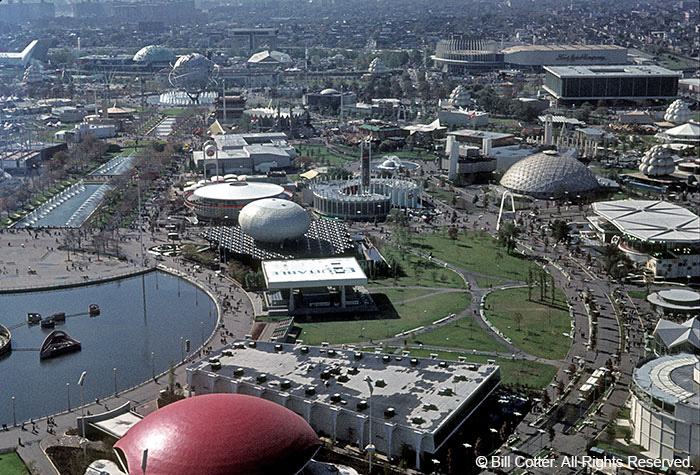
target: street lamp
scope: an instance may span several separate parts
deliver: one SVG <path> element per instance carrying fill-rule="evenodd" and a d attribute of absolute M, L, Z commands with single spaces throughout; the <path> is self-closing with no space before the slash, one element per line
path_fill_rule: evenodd
<path fill-rule="evenodd" d="M 16 421 L 15 402 L 15 396 L 12 396 L 11 399 L 12 403 L 13 417 L 13 427 L 16 427 L 17 425 Z"/>
<path fill-rule="evenodd" d="M 71 411 L 70 400 L 70 383 L 68 382 L 66 383 L 67 397 L 68 410 L 69 412 Z"/>
<path fill-rule="evenodd" d="M 366 375 L 364 379 L 368 385 L 369 391 L 369 444 L 364 448 L 369 454 L 369 473 L 371 474 L 372 470 L 373 454 L 377 448 L 372 444 L 372 401 L 373 389 L 372 380 L 370 376 Z"/>
<path fill-rule="evenodd" d="M 117 368 L 115 367 L 114 369 L 113 367 L 114 385 L 114 392 L 115 398 L 117 395 Z"/>
<path fill-rule="evenodd" d="M 86 374 L 86 371 L 83 371 L 78 381 L 78 385 L 80 386 L 80 391 L 81 411 L 81 415 L 84 416 L 83 392 L 83 387 Z"/>
<path fill-rule="evenodd" d="M 155 356 L 154 352 L 151 353 L 152 367 L 152 376 L 155 381 L 155 367 L 154 356 Z"/>

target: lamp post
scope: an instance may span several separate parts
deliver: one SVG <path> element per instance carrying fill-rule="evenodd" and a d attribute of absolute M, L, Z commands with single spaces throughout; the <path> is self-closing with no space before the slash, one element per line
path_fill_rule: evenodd
<path fill-rule="evenodd" d="M 181 336 L 180 338 L 181 348 L 181 361 L 184 361 L 184 337 Z"/>
<path fill-rule="evenodd" d="M 113 368 L 114 384 L 114 394 L 116 398 L 118 392 L 117 389 L 117 367 Z"/>
<path fill-rule="evenodd" d="M 83 392 L 83 387 L 86 374 L 86 371 L 83 371 L 78 381 L 78 385 L 80 386 L 80 392 L 81 412 L 81 416 L 84 416 Z"/>
<path fill-rule="evenodd" d="M 68 410 L 69 412 L 71 411 L 70 400 L 70 383 L 68 382 L 66 383 L 67 399 Z"/>
<path fill-rule="evenodd" d="M 152 367 L 152 376 L 155 381 L 156 376 L 155 373 L 155 367 L 154 356 L 155 356 L 154 352 L 151 353 Z"/>
<path fill-rule="evenodd" d="M 372 401 L 373 389 L 372 380 L 370 376 L 366 375 L 364 379 L 368 385 L 369 391 L 369 442 L 365 449 L 369 455 L 369 473 L 371 474 L 372 470 L 373 454 L 376 449 L 372 442 Z"/>
<path fill-rule="evenodd" d="M 13 427 L 16 427 L 17 425 L 16 421 L 15 402 L 15 396 L 12 396 L 11 399 L 12 403 L 13 419 Z"/>

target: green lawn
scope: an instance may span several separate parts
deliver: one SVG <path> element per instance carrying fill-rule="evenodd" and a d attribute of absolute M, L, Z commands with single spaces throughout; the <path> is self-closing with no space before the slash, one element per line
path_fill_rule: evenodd
<path fill-rule="evenodd" d="M 355 159 L 355 158 L 346 157 L 320 145 L 296 145 L 295 148 L 297 151 L 298 155 L 307 155 L 311 157 L 317 165 L 328 162 L 331 165 L 341 165 L 349 162 Z"/>
<path fill-rule="evenodd" d="M 385 289 L 376 289 L 371 293 L 376 294 L 383 294 L 387 296 L 391 302 L 395 304 L 399 302 L 427 295 L 432 293 L 435 291 L 428 289 L 410 289 L 398 287 L 399 288 Z"/>
<path fill-rule="evenodd" d="M 29 472 L 24 464 L 16 452 L 9 452 L 11 453 L 1 454 L 0 457 L 0 474 L 5 475 L 29 475 Z"/>
<path fill-rule="evenodd" d="M 551 359 L 563 359 L 567 353 L 572 340 L 563 333 L 570 333 L 570 319 L 564 293 L 560 290 L 556 289 L 554 306 L 550 306 L 550 299 L 546 298 L 546 303 L 534 300 L 539 298 L 539 289 L 535 288 L 532 293 L 533 301 L 527 301 L 528 293 L 527 287 L 494 291 L 486 297 L 486 316 L 501 332 L 512 339 L 513 344 L 528 354 Z M 514 317 L 518 311 L 523 315 L 519 330 Z"/>
<path fill-rule="evenodd" d="M 643 300 L 647 298 L 648 292 L 645 290 L 630 290 L 632 291 L 628 291 L 629 296 L 634 299 L 638 299 Z"/>
<path fill-rule="evenodd" d="M 469 304 L 471 296 L 465 293 L 450 293 L 433 296 L 418 300 L 408 305 L 399 305 L 394 307 L 386 301 L 380 303 L 381 309 L 380 315 L 355 315 L 352 320 L 333 320 L 306 322 L 302 319 L 296 320 L 302 329 L 301 339 L 307 344 L 318 344 L 325 341 L 333 344 L 375 340 L 393 337 L 398 333 L 421 326 L 429 325 L 434 321 L 444 317 L 451 313 L 457 313 L 465 309 Z"/>
<path fill-rule="evenodd" d="M 473 319 L 467 317 L 415 336 L 415 338 L 409 340 L 412 343 L 420 343 L 430 346 L 438 346 L 465 349 L 474 349 L 483 351 L 502 352 L 508 352 L 507 348 L 494 338 L 477 324 Z"/>
<path fill-rule="evenodd" d="M 186 109 L 178 109 L 173 108 L 169 109 L 165 109 L 161 111 L 161 114 L 171 116 L 176 116 L 184 114 L 186 111 Z"/>
<path fill-rule="evenodd" d="M 454 272 L 424 258 L 410 253 L 402 252 L 392 246 L 386 245 L 381 248 L 382 254 L 386 257 L 390 254 L 394 254 L 399 260 L 404 273 L 401 277 L 376 279 L 370 281 L 368 286 L 394 286 L 392 287 L 405 286 L 441 287 L 460 288 L 464 288 L 465 284 L 461 277 Z"/>
<path fill-rule="evenodd" d="M 524 360 L 514 360 L 503 358 L 495 358 L 486 356 L 472 355 L 468 353 L 462 353 L 446 351 L 438 351 L 411 349 L 409 354 L 419 357 L 429 357 L 431 353 L 438 353 L 438 359 L 442 359 L 454 361 L 458 360 L 458 356 L 465 356 L 467 362 L 480 363 L 487 363 L 487 360 L 495 360 L 496 364 L 500 366 L 502 384 L 518 384 L 530 387 L 537 390 L 542 389 L 548 386 L 556 374 L 557 368 L 551 365 Z"/>
<path fill-rule="evenodd" d="M 434 198 L 442 201 L 448 204 L 451 204 L 454 197 L 455 193 L 441 188 L 435 187 L 430 187 L 425 191 Z"/>
<path fill-rule="evenodd" d="M 526 281 L 528 273 L 528 268 L 539 269 L 537 265 L 521 255 L 507 255 L 505 248 L 501 247 L 495 239 L 487 233 L 476 231 L 459 233 L 457 241 L 452 241 L 448 236 L 440 234 L 415 234 L 410 244 L 414 248 L 427 252 L 432 252 L 433 256 L 466 270 L 495 277 Z"/>

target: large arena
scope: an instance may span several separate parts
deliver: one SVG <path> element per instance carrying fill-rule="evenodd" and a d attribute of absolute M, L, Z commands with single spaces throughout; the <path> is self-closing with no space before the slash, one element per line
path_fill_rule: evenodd
<path fill-rule="evenodd" d="M 446 73 L 455 75 L 511 67 L 538 70 L 544 66 L 616 65 L 628 64 L 627 48 L 613 45 L 583 45 L 561 44 L 540 45 L 518 44 L 505 47 L 494 41 L 454 37 L 449 39 L 441 40 L 437 43 L 435 53 L 432 57 L 435 67 Z"/>
<path fill-rule="evenodd" d="M 236 220 L 240 211 L 245 205 L 254 201 L 266 198 L 276 198 L 284 200 L 291 200 L 293 194 L 277 184 L 268 183 L 236 181 L 205 185 L 189 192 L 185 198 L 185 205 L 194 211 L 197 217 L 204 220 Z"/>
<path fill-rule="evenodd" d="M 372 178 L 369 187 L 363 188 L 359 179 L 354 179 L 342 181 L 318 181 L 312 184 L 311 188 L 313 193 L 314 207 L 317 212 L 325 216 L 354 220 L 364 220 L 383 219 L 388 215 L 392 207 L 407 208 L 415 208 L 419 206 L 422 190 L 420 183 L 409 179 L 379 178 Z"/>

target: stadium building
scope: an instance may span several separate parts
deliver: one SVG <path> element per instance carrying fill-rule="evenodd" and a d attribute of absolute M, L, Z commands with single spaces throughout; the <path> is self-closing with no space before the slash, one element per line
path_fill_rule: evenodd
<path fill-rule="evenodd" d="M 244 181 L 231 181 L 227 182 L 215 183 L 199 187 L 188 192 L 185 197 L 185 205 L 194 211 L 198 218 L 206 220 L 220 220 L 229 221 L 237 219 L 239 213 L 243 207 L 254 201 L 267 198 L 276 198 L 291 201 L 293 194 L 281 186 L 273 183 L 250 182 Z"/>
<path fill-rule="evenodd" d="M 544 66 L 546 74 L 544 89 L 558 100 L 567 101 L 592 101 L 602 99 L 623 100 L 670 99 L 678 96 L 678 81 L 681 74 L 658 66 L 643 66 L 631 65 L 623 66 L 595 65 L 593 66 Z"/>
<path fill-rule="evenodd" d="M 420 468 L 423 460 L 440 450 L 500 385 L 500 369 L 497 365 L 441 361 L 404 355 L 374 354 L 351 350 L 251 341 L 237 341 L 222 350 L 211 355 L 209 360 L 195 363 L 187 368 L 187 382 L 190 391 L 197 394 L 230 393 L 254 396 L 275 402 L 300 415 L 319 435 L 342 441 L 362 449 L 371 444 L 388 458 L 399 456 L 407 449 L 415 454 L 415 467 Z"/>
<path fill-rule="evenodd" d="M 507 68 L 539 70 L 544 66 L 616 65 L 628 64 L 627 49 L 619 46 L 609 45 L 532 45 L 526 44 L 504 47 L 494 41 L 471 39 L 459 37 L 454 37 L 446 40 L 440 40 L 436 46 L 436 51 L 432 58 L 436 68 L 451 75 L 463 75 L 469 73 Z"/>

